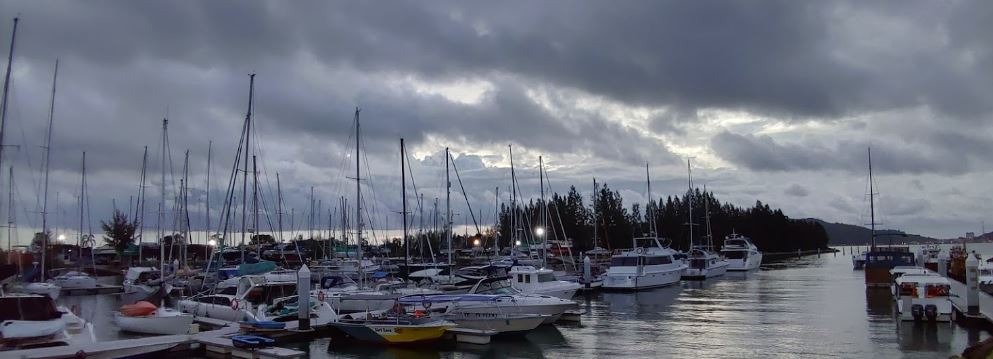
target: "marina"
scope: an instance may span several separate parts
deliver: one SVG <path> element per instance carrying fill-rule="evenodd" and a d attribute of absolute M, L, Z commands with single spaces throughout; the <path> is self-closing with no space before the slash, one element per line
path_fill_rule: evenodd
<path fill-rule="evenodd" d="M 0 359 L 568 358 L 993 358 L 993 232 L 987 232 L 993 122 L 993 46 L 983 39 L 993 5 L 975 1 L 879 3 L 837 2 L 508 2 L 326 2 L 279 4 L 266 0 L 192 2 L 111 0 L 87 4 L 10 0 L 0 2 L 0 76 Z"/>

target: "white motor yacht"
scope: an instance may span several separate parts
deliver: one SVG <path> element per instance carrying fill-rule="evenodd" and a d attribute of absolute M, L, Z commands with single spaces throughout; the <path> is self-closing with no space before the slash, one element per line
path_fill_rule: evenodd
<path fill-rule="evenodd" d="M 763 256 L 755 244 L 747 237 L 733 232 L 725 238 L 721 252 L 728 263 L 727 271 L 748 271 L 758 269 L 761 265 Z"/>
<path fill-rule="evenodd" d="M 698 280 L 703 280 L 709 278 L 720 276 L 725 274 L 729 266 L 729 262 L 725 260 L 721 256 L 707 249 L 698 247 L 690 250 L 687 254 L 686 262 L 688 266 L 681 279 Z"/>
<path fill-rule="evenodd" d="M 610 290 L 639 290 L 667 286 L 678 282 L 687 267 L 683 261 L 675 258 L 676 251 L 662 245 L 658 237 L 634 238 L 635 244 L 639 241 L 649 241 L 655 244 L 644 247 L 636 247 L 613 256 L 603 282 L 603 289 Z"/>
<path fill-rule="evenodd" d="M 513 266 L 509 272 L 511 285 L 515 289 L 524 294 L 536 294 L 547 295 L 565 299 L 571 299 L 580 287 L 580 283 L 558 280 L 555 276 L 552 270 L 544 268 L 538 269 L 532 266 Z"/>
<path fill-rule="evenodd" d="M 551 324 L 558 320 L 565 311 L 578 308 L 578 304 L 571 300 L 544 295 L 522 295 L 510 286 L 506 278 L 488 278 L 482 280 L 472 289 L 470 294 L 455 294 L 413 295 L 401 297 L 400 302 L 408 304 L 420 304 L 420 308 L 452 314 L 470 313 L 483 314 L 511 314 L 538 315 L 547 316 L 542 320 L 542 324 Z M 483 295 L 487 300 L 469 300 L 478 294 Z"/>

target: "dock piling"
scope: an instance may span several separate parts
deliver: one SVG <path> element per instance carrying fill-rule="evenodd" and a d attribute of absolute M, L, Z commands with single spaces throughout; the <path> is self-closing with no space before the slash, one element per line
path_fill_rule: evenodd
<path fill-rule="evenodd" d="M 979 260 L 975 254 L 969 254 L 966 263 L 966 284 L 967 294 L 966 301 L 968 314 L 973 315 L 979 315 L 978 274 L 978 270 Z"/>
<path fill-rule="evenodd" d="M 298 328 L 301 330 L 310 330 L 310 288 L 311 272 L 305 263 L 298 272 L 298 317 L 299 323 Z"/>

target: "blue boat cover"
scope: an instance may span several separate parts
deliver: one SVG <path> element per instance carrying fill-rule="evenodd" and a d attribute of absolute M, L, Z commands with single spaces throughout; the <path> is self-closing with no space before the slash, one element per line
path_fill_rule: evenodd
<path fill-rule="evenodd" d="M 260 261 L 257 263 L 244 263 L 239 265 L 238 268 L 239 275 L 246 275 L 259 274 L 269 272 L 276 269 L 276 264 L 271 261 Z"/>

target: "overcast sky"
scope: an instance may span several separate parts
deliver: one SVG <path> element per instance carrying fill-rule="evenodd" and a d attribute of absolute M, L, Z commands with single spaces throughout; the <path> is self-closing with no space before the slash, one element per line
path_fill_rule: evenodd
<path fill-rule="evenodd" d="M 20 16 L 9 101 L 4 167 L 15 165 L 18 227 L 39 227 L 40 176 L 54 62 L 60 60 L 53 135 L 50 207 L 58 193 L 61 211 L 53 216 L 55 225 L 77 227 L 81 153 L 85 150 L 93 222 L 109 217 L 112 198 L 123 208 L 137 189 L 143 146 L 149 146 L 150 184 L 146 223 L 153 223 L 158 197 L 161 118 L 168 116 L 173 171 L 179 176 L 185 150 L 190 150 L 191 210 L 195 226 L 202 222 L 208 141 L 213 141 L 211 199 L 215 224 L 247 105 L 249 73 L 256 73 L 255 121 L 261 184 L 270 204 L 277 171 L 298 228 L 304 224 L 311 185 L 323 203 L 323 223 L 341 195 L 354 202 L 353 110 L 362 107 L 363 175 L 374 227 L 399 228 L 399 137 L 407 140 L 415 183 L 429 201 L 444 196 L 444 147 L 453 149 L 470 202 L 486 224 L 493 223 L 494 189 L 499 186 L 503 202 L 510 182 L 508 145 L 514 145 L 514 160 L 524 197 L 538 197 L 538 155 L 542 155 L 554 190 L 563 192 L 572 184 L 589 194 L 594 177 L 621 191 L 627 204 L 645 201 L 644 164 L 650 164 L 654 196 L 675 195 L 686 189 L 686 157 L 692 157 L 695 183 L 740 206 L 764 201 L 790 215 L 859 224 L 868 223 L 866 148 L 871 145 L 879 197 L 877 214 L 883 226 L 931 236 L 952 237 L 979 230 L 993 209 L 990 198 L 993 100 L 993 3 L 961 1 L 804 1 L 442 2 L 95 1 L 79 2 L 0 1 L 0 47 L 5 58 L 15 14 Z M 456 181 L 452 200 L 456 223 L 465 223 L 465 203 Z"/>

